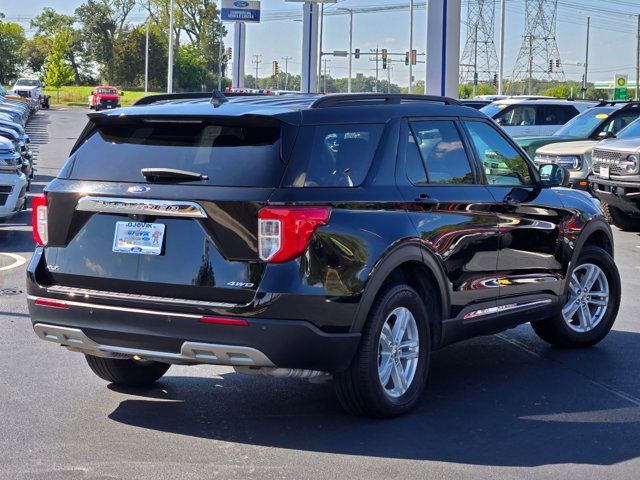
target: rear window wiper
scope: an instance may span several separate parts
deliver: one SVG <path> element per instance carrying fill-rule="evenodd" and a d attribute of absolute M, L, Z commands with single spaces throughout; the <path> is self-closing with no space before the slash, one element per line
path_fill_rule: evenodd
<path fill-rule="evenodd" d="M 200 173 L 167 168 L 141 168 L 141 173 L 147 181 L 154 182 L 188 181 L 208 180 L 208 176 L 204 175 Z"/>

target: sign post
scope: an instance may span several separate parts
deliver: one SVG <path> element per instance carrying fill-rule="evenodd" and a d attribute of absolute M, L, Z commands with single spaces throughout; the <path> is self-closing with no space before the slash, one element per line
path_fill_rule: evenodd
<path fill-rule="evenodd" d="M 426 93 L 434 95 L 458 98 L 460 45 L 460 32 L 461 0 L 441 0 L 439 1 L 428 1 L 427 6 L 427 44 Z"/>
<path fill-rule="evenodd" d="M 233 88 L 244 88 L 244 84 L 246 53 L 246 23 L 259 23 L 261 18 L 261 1 L 229 0 L 221 0 L 221 22 L 234 22 L 234 34 L 233 49 L 235 60 L 233 64 L 232 84 Z"/>
<path fill-rule="evenodd" d="M 616 74 L 614 82 L 614 93 L 613 100 L 622 100 L 626 101 L 628 98 L 628 75 Z"/>

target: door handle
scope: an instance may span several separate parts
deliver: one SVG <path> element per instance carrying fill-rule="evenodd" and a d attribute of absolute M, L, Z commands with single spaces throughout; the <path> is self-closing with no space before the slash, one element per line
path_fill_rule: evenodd
<path fill-rule="evenodd" d="M 418 196 L 415 200 L 415 202 L 423 206 L 425 206 L 438 207 L 440 203 L 437 199 L 430 197 L 426 194 L 423 193 Z"/>

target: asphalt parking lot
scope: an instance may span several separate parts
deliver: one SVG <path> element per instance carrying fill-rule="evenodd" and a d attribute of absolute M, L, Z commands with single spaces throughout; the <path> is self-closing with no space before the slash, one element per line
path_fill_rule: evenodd
<path fill-rule="evenodd" d="M 24 295 L 25 264 L 33 250 L 29 210 L 0 226 L 0 479 L 197 479 L 210 478 L 233 479 L 397 478 L 418 479 L 638 479 L 640 468 L 640 279 L 640 235 L 615 230 L 616 258 L 623 280 L 623 299 L 618 320 L 611 334 L 598 347 L 577 351 L 565 351 L 548 347 L 525 325 L 514 330 L 457 344 L 434 354 L 427 391 L 416 412 L 394 420 L 378 421 L 353 418 L 342 412 L 330 386 L 240 376 L 227 367 L 173 367 L 155 388 L 123 391 L 106 384 L 91 373 L 82 356 L 37 339 L 30 326 Z M 28 127 L 38 160 L 34 191 L 41 190 L 63 164 L 73 143 L 84 126 L 86 110 L 53 110 L 39 113 Z"/>

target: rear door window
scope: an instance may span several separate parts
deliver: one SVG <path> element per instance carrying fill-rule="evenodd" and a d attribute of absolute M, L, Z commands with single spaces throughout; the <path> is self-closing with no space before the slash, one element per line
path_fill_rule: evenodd
<path fill-rule="evenodd" d="M 410 123 L 413 134 L 413 143 L 409 138 L 409 148 L 408 155 L 415 154 L 415 145 L 418 151 L 418 157 L 423 161 L 426 168 L 426 176 L 425 180 L 418 178 L 410 178 L 414 184 L 419 185 L 427 183 L 432 184 L 469 184 L 474 183 L 473 172 L 460 135 L 454 121 L 415 121 Z M 413 168 L 413 172 L 421 170 Z"/>
<path fill-rule="evenodd" d="M 147 168 L 168 168 L 200 173 L 207 176 L 206 184 L 221 186 L 275 187 L 279 184 L 284 168 L 280 147 L 281 129 L 280 123 L 274 119 L 246 120 L 233 119 L 225 120 L 162 120 L 138 119 L 121 123 L 109 123 L 98 125 L 97 129 L 72 155 L 72 164 L 68 175 L 70 179 L 84 180 L 134 182 L 145 182 L 140 169 Z"/>
<path fill-rule="evenodd" d="M 383 124 L 356 124 L 352 125 L 324 125 L 303 127 L 293 155 L 299 159 L 308 159 L 303 187 L 357 187 L 363 182 L 370 168 L 384 128 Z"/>
<path fill-rule="evenodd" d="M 539 105 L 537 108 L 537 113 L 536 117 L 538 125 L 563 125 L 578 114 L 577 110 L 573 107 L 569 105 Z"/>

